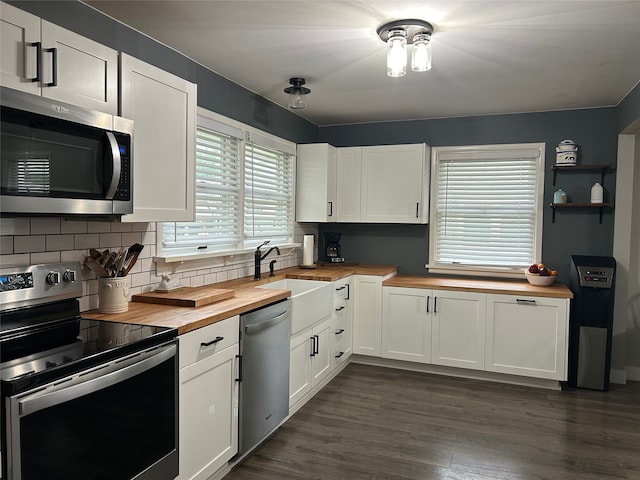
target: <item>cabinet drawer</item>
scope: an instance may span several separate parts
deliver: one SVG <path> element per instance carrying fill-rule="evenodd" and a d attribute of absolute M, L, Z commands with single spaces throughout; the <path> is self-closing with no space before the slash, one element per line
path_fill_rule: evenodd
<path fill-rule="evenodd" d="M 239 317 L 237 315 L 224 320 L 179 336 L 179 367 L 183 368 L 195 362 L 219 352 L 230 346 L 239 342 Z"/>

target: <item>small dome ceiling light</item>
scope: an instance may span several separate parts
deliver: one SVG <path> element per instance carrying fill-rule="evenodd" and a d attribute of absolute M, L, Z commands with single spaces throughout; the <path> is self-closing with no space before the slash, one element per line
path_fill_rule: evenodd
<path fill-rule="evenodd" d="M 307 104 L 306 101 L 306 97 L 311 91 L 311 90 L 303 86 L 306 82 L 304 78 L 293 77 L 289 79 L 289 83 L 293 86 L 283 89 L 285 93 L 289 94 L 288 107 L 295 110 L 302 109 L 306 108 Z"/>
<path fill-rule="evenodd" d="M 387 44 L 387 75 L 391 77 L 401 77 L 406 74 L 407 56 L 407 45 L 413 45 L 411 66 L 413 71 L 422 72 L 431 70 L 431 37 L 433 33 L 433 26 L 428 22 L 417 19 L 407 19 L 391 21 L 380 26 L 377 30 L 380 39 Z"/>

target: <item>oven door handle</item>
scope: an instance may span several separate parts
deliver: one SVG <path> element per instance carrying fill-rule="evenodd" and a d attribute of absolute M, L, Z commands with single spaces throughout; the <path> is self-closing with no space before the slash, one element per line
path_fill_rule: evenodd
<path fill-rule="evenodd" d="M 148 352 L 144 358 L 139 360 L 139 353 L 128 360 L 133 363 L 122 365 L 126 360 L 119 359 L 106 364 L 75 375 L 68 380 L 74 383 L 67 386 L 65 380 L 55 382 L 52 388 L 38 391 L 19 400 L 19 416 L 25 416 L 55 405 L 75 399 L 103 389 L 138 375 L 155 367 L 176 355 L 177 348 L 175 344 L 164 346 L 159 352 L 158 349 Z M 84 375 L 88 379 L 82 379 Z"/>

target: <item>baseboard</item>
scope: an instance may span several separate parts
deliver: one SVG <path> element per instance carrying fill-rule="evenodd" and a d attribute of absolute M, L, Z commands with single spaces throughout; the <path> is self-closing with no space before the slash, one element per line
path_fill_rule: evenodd
<path fill-rule="evenodd" d="M 622 384 L 622 385 L 626 384 L 626 383 L 628 379 L 628 369 L 626 370 L 612 369 L 610 371 L 610 377 L 609 379 L 610 383 L 618 384 Z"/>
<path fill-rule="evenodd" d="M 631 381 L 640 381 L 640 367 L 633 367 L 627 366 L 626 369 L 626 380 Z"/>
<path fill-rule="evenodd" d="M 559 381 L 553 380 L 526 377 L 514 375 L 472 370 L 455 367 L 448 367 L 429 364 L 424 364 L 374 357 L 359 355 L 352 355 L 350 361 L 354 363 L 358 363 L 384 367 L 400 369 L 447 376 L 480 380 L 534 387 L 555 390 L 561 390 L 561 385 Z"/>

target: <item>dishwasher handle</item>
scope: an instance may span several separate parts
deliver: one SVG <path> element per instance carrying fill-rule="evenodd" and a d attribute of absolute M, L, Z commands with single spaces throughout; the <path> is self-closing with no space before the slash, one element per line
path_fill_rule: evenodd
<path fill-rule="evenodd" d="M 285 320 L 288 316 L 290 312 L 287 309 L 286 311 L 274 317 L 270 317 L 255 323 L 250 324 L 245 326 L 244 330 L 246 334 L 252 334 L 278 324 Z"/>

